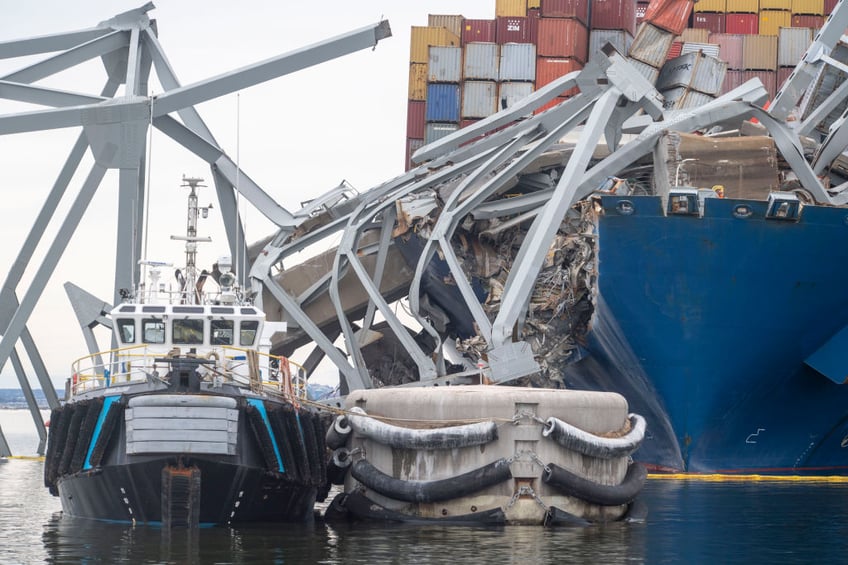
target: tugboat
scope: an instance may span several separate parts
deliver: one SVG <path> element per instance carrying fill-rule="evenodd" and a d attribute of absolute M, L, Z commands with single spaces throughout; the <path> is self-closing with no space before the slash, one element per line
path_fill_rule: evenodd
<path fill-rule="evenodd" d="M 176 291 L 160 280 L 165 263 L 140 262 L 149 273 L 149 283 L 124 293 L 126 299 L 112 310 L 113 348 L 75 360 L 66 388 L 66 401 L 53 411 L 45 464 L 45 486 L 61 500 L 64 513 L 70 516 L 161 525 L 167 527 L 259 521 L 310 521 L 318 488 L 326 482 L 324 430 L 317 413 L 304 408 L 305 383 L 288 359 L 269 354 L 272 334 L 284 329 L 284 324 L 269 322 L 238 283 L 228 258 L 220 259 L 212 275 L 196 270 L 196 245 L 211 239 L 197 236 L 198 215 L 208 212 L 198 207 L 196 191 L 203 179 L 185 178 L 183 186 L 189 188 L 187 230 L 185 239 L 186 265 L 184 272 L 175 271 Z M 208 279 L 214 279 L 218 288 L 211 293 L 203 289 Z"/>

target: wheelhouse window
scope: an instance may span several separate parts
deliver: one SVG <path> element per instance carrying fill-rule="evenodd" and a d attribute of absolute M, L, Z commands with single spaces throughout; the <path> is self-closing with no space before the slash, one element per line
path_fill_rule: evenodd
<path fill-rule="evenodd" d="M 173 321 L 172 330 L 172 340 L 174 344 L 202 344 L 204 340 L 203 329 L 203 319 L 179 319 Z"/>
<path fill-rule="evenodd" d="M 233 345 L 234 333 L 234 324 L 233 320 L 212 320 L 210 324 L 211 332 L 211 336 L 210 343 L 213 345 Z"/>
<path fill-rule="evenodd" d="M 250 346 L 254 345 L 258 328 L 258 321 L 254 320 L 245 320 L 241 322 L 240 329 L 240 346 Z"/>
<path fill-rule="evenodd" d="M 122 343 L 129 344 L 135 343 L 135 319 L 118 319 L 117 322 L 119 337 Z"/>
<path fill-rule="evenodd" d="M 151 344 L 160 344 L 165 342 L 165 324 L 163 320 L 155 319 L 142 319 L 142 328 L 143 342 Z"/>

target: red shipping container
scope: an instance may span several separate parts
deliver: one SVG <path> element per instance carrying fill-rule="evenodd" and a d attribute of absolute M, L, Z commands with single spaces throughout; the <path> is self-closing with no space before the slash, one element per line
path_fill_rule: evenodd
<path fill-rule="evenodd" d="M 726 33 L 733 34 L 740 34 L 757 35 L 759 27 L 759 14 L 735 13 L 728 13 L 725 18 L 726 24 Z"/>
<path fill-rule="evenodd" d="M 635 10 L 636 22 L 637 27 L 644 19 L 647 9 L 649 2 L 637 2 Z M 635 35 L 635 33 L 632 34 Z"/>
<path fill-rule="evenodd" d="M 740 86 L 745 82 L 744 73 L 746 71 L 738 70 L 728 70 L 725 75 L 721 92 L 723 94 L 728 92 Z"/>
<path fill-rule="evenodd" d="M 698 29 L 706 29 L 713 33 L 724 33 L 726 22 L 725 14 L 721 13 L 716 13 L 696 12 L 693 17 L 693 23 L 692 27 Z"/>
<path fill-rule="evenodd" d="M 461 41 L 462 45 L 473 42 L 483 42 L 492 43 L 496 42 L 496 20 L 480 19 L 465 19 L 463 27 Z"/>
<path fill-rule="evenodd" d="M 418 138 L 423 139 L 425 136 L 425 128 L 426 102 L 410 100 L 408 103 L 407 122 L 407 138 Z"/>
<path fill-rule="evenodd" d="M 537 48 L 537 55 L 548 57 L 572 57 L 584 63 L 588 60 L 588 29 L 576 19 L 543 19 L 539 20 Z"/>
<path fill-rule="evenodd" d="M 667 61 L 675 58 L 681 55 L 682 50 L 683 46 L 683 42 L 679 41 L 673 41 L 666 57 Z"/>
<path fill-rule="evenodd" d="M 801 27 L 818 29 L 822 27 L 825 20 L 825 16 L 815 15 L 806 15 L 794 14 L 791 19 L 790 27 Z"/>
<path fill-rule="evenodd" d="M 589 0 L 541 0 L 541 17 L 550 18 L 576 18 L 588 26 L 589 20 Z"/>
<path fill-rule="evenodd" d="M 776 85 L 778 90 L 780 89 L 795 69 L 794 67 L 779 67 L 777 73 L 777 80 Z"/>
<path fill-rule="evenodd" d="M 632 35 L 636 34 L 637 13 L 639 9 L 639 5 L 630 0 L 592 0 L 591 19 L 591 29 L 622 30 L 628 31 Z M 647 9 L 647 3 L 643 6 Z"/>
<path fill-rule="evenodd" d="M 710 34 L 708 41 L 709 43 L 719 45 L 719 59 L 728 63 L 728 69 L 735 70 L 740 70 L 744 68 L 743 61 L 743 57 L 744 35 L 736 34 Z"/>
<path fill-rule="evenodd" d="M 509 43 L 537 43 L 537 29 L 541 20 L 536 18 L 520 17 L 498 17 L 496 20 L 496 43 L 500 44 Z"/>
<path fill-rule="evenodd" d="M 839 0 L 824 0 L 824 12 L 827 16 L 828 15 L 832 13 L 838 1 Z"/>
<path fill-rule="evenodd" d="M 678 35 L 686 28 L 694 5 L 694 0 L 654 0 L 649 4 L 644 17 L 644 21 L 651 23 L 655 26 Z"/>
<path fill-rule="evenodd" d="M 580 62 L 572 58 L 559 58 L 539 57 L 536 61 L 536 90 L 540 89 L 554 80 L 572 72 L 581 70 L 583 66 Z M 571 96 L 580 92 L 576 87 L 562 94 L 564 96 Z"/>

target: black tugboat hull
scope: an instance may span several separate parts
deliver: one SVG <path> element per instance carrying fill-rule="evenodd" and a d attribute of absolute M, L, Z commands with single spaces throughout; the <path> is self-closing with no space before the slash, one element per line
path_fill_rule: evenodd
<path fill-rule="evenodd" d="M 57 485 L 64 513 L 71 516 L 104 520 L 153 524 L 163 523 L 163 515 L 166 525 L 191 525 L 178 523 L 167 524 L 169 516 L 179 522 L 193 511 L 197 513 L 198 524 L 218 524 L 236 522 L 302 522 L 311 520 L 316 496 L 316 487 L 291 481 L 258 468 L 251 468 L 218 461 L 183 459 L 183 466 L 178 468 L 176 457 L 122 465 L 110 466 L 63 477 Z M 169 481 L 164 477 L 170 472 L 180 474 L 192 473 L 200 481 Z M 186 508 L 194 504 L 196 509 Z"/>

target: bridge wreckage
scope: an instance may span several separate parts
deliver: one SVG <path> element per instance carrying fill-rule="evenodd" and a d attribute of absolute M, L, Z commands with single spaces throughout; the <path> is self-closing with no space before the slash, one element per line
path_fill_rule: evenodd
<path fill-rule="evenodd" d="M 845 339 L 848 303 L 840 293 L 793 294 L 793 284 L 823 285 L 848 275 L 844 228 L 848 172 L 841 153 L 848 143 L 844 114 L 846 83 L 832 78 L 848 72 L 842 35 L 848 15 L 841 2 L 781 91 L 766 108 L 768 93 L 756 78 L 696 109 L 666 109 L 658 90 L 609 45 L 581 71 L 564 76 L 508 108 L 420 149 L 413 157 L 418 167 L 361 193 L 344 183 L 290 213 L 241 172 L 241 193 L 279 227 L 277 232 L 239 252 L 241 226 L 228 220 L 227 229 L 234 257 L 247 257 L 249 268 L 236 269 L 270 320 L 288 322 L 288 332 L 274 340 L 272 353 L 289 356 L 303 346 L 314 346 L 303 364 L 307 377 L 326 356 L 338 369 L 342 393 L 381 387 L 411 387 L 490 383 L 616 391 L 647 420 L 648 437 L 634 457 L 660 469 L 817 469 L 848 470 L 848 457 L 838 448 L 845 419 L 844 356 L 836 354 Z M 152 61 L 170 88 L 153 104 L 153 125 L 208 161 L 223 209 L 233 209 L 236 166 L 219 147 L 190 104 L 250 85 L 320 61 L 298 52 L 299 64 L 284 62 L 181 88 L 163 56 L 153 51 Z M 40 113 L 36 122 L 13 116 L 0 118 L 0 134 L 43 129 L 50 119 L 79 123 L 80 112 L 121 107 L 138 118 L 118 126 L 142 135 L 152 106 L 140 90 L 132 100 L 91 97 L 86 106 Z M 0 361 L 6 362 L 17 339 L 26 339 L 25 324 L 45 280 L 39 279 L 19 303 L 6 284 Z M 136 188 L 142 152 L 97 163 L 95 172 L 121 165 L 121 183 Z M 103 320 L 101 303 L 72 288 L 77 305 L 83 331 Z M 115 290 L 132 286 L 135 268 L 120 263 Z M 97 143 L 96 126 L 84 121 L 81 149 Z M 576 95 L 544 111 L 536 111 L 572 88 Z M 118 258 L 134 244 L 128 231 L 119 243 Z M 373 46 L 374 28 L 355 37 Z M 148 27 L 143 29 L 145 42 L 159 45 Z M 760 428 L 769 430 L 753 442 L 745 437 Z M 343 39 L 326 41 L 337 53 Z M 330 398 L 325 403 L 342 407 L 343 398 Z M 828 249 L 828 257 L 803 251 Z M 117 47 L 101 46 L 95 57 Z M 120 79 L 139 81 L 133 72 Z"/>

